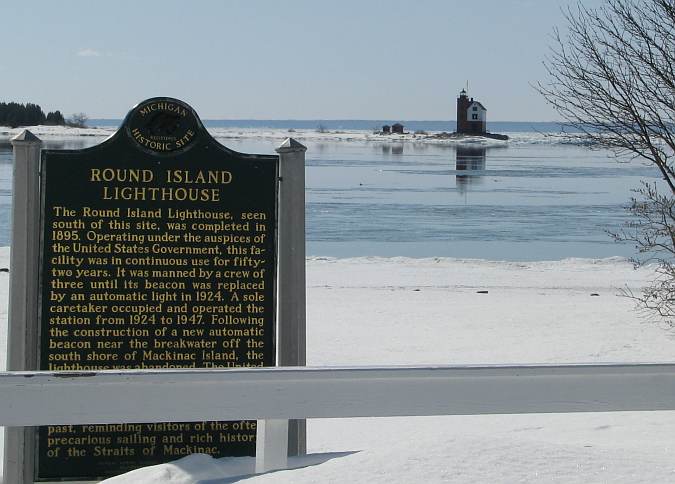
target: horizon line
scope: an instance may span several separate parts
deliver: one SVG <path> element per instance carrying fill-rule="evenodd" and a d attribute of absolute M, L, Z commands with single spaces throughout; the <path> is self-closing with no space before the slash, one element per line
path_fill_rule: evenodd
<path fill-rule="evenodd" d="M 370 121 L 374 122 L 387 121 L 425 122 L 448 122 L 457 123 L 456 119 L 446 120 L 448 119 L 416 119 L 394 118 L 211 118 L 199 118 L 205 121 L 297 121 Z M 492 120 L 486 122 L 500 122 L 523 123 L 535 122 L 536 123 L 554 123 L 563 124 L 568 122 L 561 120 Z M 123 120 L 126 116 L 120 117 L 90 117 L 89 120 Z"/>

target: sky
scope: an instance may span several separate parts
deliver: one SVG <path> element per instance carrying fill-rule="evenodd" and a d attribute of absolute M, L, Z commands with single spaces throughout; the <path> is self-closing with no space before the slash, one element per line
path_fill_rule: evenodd
<path fill-rule="evenodd" d="M 60 109 L 66 116 L 84 111 L 90 118 L 122 118 L 138 101 L 155 96 L 177 97 L 192 105 L 203 119 L 356 119 L 455 120 L 455 96 L 468 84 L 469 94 L 486 105 L 489 121 L 547 121 L 560 119 L 531 85 L 547 78 L 542 62 L 552 42 L 553 27 L 565 27 L 561 9 L 574 0 L 387 0 L 206 0 L 187 2 L 183 0 L 47 1 L 25 0 L 18 2 L 0 0 L 0 43 L 5 47 L 0 58 L 0 101 L 35 102 L 46 111 Z M 600 0 L 584 0 L 584 5 L 596 5 Z"/>

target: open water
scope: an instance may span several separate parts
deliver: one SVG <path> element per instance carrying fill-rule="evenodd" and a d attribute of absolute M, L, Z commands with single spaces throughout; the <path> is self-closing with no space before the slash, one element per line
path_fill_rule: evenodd
<path fill-rule="evenodd" d="M 478 144 L 451 146 L 408 142 L 342 141 L 308 141 L 306 179 L 307 255 L 328 256 L 387 256 L 479 258 L 497 260 L 554 260 L 571 257 L 633 256 L 635 251 L 629 244 L 617 244 L 605 232 L 620 227 L 626 220 L 625 206 L 640 180 L 655 181 L 659 175 L 652 167 L 636 162 L 621 162 L 607 152 L 573 144 L 551 141 L 539 133 L 517 135 L 506 145 Z M 0 245 L 9 245 L 12 165 L 11 146 L 5 141 L 0 141 Z M 222 140 L 231 149 L 244 152 L 272 153 L 278 141 L 261 139 Z M 48 148 L 82 148 L 101 142 L 99 138 L 81 137 L 46 141 Z"/>

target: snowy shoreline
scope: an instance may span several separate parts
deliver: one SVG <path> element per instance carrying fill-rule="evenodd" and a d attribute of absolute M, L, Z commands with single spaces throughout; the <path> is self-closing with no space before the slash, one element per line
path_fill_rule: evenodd
<path fill-rule="evenodd" d="M 536 132 L 517 132 L 509 133 L 510 140 L 500 140 L 477 136 L 470 136 L 443 138 L 438 136 L 441 131 L 430 131 L 423 134 L 408 133 L 404 134 L 387 134 L 375 133 L 369 130 L 332 130 L 298 129 L 207 127 L 207 129 L 216 139 L 227 140 L 249 139 L 282 141 L 289 137 L 308 142 L 366 142 L 389 143 L 412 143 L 453 146 L 462 145 L 485 147 L 504 147 L 510 144 L 585 144 L 584 140 L 574 135 L 562 136 Z M 91 137 L 104 139 L 116 132 L 117 128 L 110 127 L 92 128 L 77 128 L 58 126 L 30 126 L 17 128 L 0 127 L 0 141 L 9 139 L 27 129 L 39 137 L 47 139 L 57 138 L 61 139 Z"/>
<path fill-rule="evenodd" d="M 651 267 L 634 270 L 629 261 L 620 258 L 527 262 L 500 262 L 475 259 L 376 257 L 349 258 L 313 257 L 307 260 L 308 365 L 478 364 L 669 361 L 675 358 L 675 337 L 667 327 L 644 320 L 634 309 L 631 300 L 617 296 L 619 287 L 639 288 L 654 275 Z M 675 432 L 675 412 L 619 412 L 615 413 L 463 416 L 365 419 L 311 420 L 308 424 L 308 457 L 290 462 L 296 469 L 251 476 L 253 458 L 227 458 L 218 460 L 196 454 L 168 464 L 140 469 L 105 481 L 111 484 L 194 484 L 220 480 L 224 482 L 278 483 L 355 482 L 383 483 L 550 482 L 582 483 L 595 482 L 649 483 L 673 481 L 672 436 Z M 0 273 L 0 348 L 5 349 L 8 277 Z M 9 250 L 0 248 L 0 267 L 7 267 Z"/>

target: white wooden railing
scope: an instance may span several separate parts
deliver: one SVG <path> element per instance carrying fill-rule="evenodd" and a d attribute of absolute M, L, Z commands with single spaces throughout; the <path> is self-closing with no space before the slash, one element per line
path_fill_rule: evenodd
<path fill-rule="evenodd" d="M 113 370 L 93 372 L 0 372 L 0 425 L 15 426 L 128 422 L 323 418 L 490 414 L 651 410 L 675 410 L 675 363 L 655 364 L 602 364 L 509 366 L 481 365 L 411 367 L 297 367 L 245 369 Z"/>
<path fill-rule="evenodd" d="M 506 366 L 484 365 L 409 367 L 297 367 L 246 369 L 116 370 L 92 372 L 0 372 L 0 425 L 12 426 L 254 419 L 259 419 L 256 468 L 261 471 L 285 467 L 286 419 L 406 416 L 675 410 L 675 363 L 652 364 L 602 364 Z"/>

